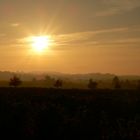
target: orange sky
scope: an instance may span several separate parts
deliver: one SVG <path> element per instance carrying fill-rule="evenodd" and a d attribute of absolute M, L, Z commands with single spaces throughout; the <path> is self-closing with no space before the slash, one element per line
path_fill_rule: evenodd
<path fill-rule="evenodd" d="M 12 0 L 0 0 L 0 71 L 53 71 L 65 73 L 84 73 L 99 72 L 104 73 L 127 74 L 140 74 L 140 24 L 140 20 L 139 16 L 140 10 L 140 0 L 76 0 Z M 39 35 L 51 35 L 53 42 L 49 47 L 49 49 L 44 50 L 42 54 L 38 54 L 32 50 L 32 45 L 30 42 L 26 42 L 24 39 L 30 36 L 36 36 Z"/>

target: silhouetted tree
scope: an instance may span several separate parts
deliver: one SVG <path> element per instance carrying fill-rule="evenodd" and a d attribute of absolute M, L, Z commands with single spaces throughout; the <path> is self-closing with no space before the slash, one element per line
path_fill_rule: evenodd
<path fill-rule="evenodd" d="M 32 82 L 36 82 L 37 80 L 34 76 L 32 79 Z"/>
<path fill-rule="evenodd" d="M 20 78 L 15 75 L 11 78 L 10 79 L 9 85 L 12 86 L 16 87 L 20 85 L 21 85 L 22 81 L 21 82 Z"/>
<path fill-rule="evenodd" d="M 140 80 L 138 80 L 137 85 L 137 89 L 139 89 L 140 91 Z"/>
<path fill-rule="evenodd" d="M 94 81 L 91 79 L 89 79 L 88 88 L 91 89 L 96 89 L 98 84 L 98 83 Z"/>
<path fill-rule="evenodd" d="M 52 80 L 52 78 L 50 76 L 46 75 L 44 80 L 47 81 L 47 82 Z"/>
<path fill-rule="evenodd" d="M 120 81 L 118 77 L 116 75 L 113 79 L 112 84 L 113 84 L 113 88 L 118 89 L 122 88 L 121 87 Z"/>
<path fill-rule="evenodd" d="M 44 78 L 44 80 L 46 84 L 47 87 L 52 87 L 52 84 L 54 87 L 54 83 L 57 81 L 55 79 L 48 75 L 47 74 Z"/>
<path fill-rule="evenodd" d="M 54 87 L 58 88 L 62 87 L 63 83 L 62 80 L 59 79 L 55 81 L 54 86 Z"/>

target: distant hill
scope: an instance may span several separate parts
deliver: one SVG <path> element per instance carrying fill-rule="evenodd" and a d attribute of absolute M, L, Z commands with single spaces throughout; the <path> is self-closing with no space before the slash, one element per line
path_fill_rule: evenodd
<path fill-rule="evenodd" d="M 100 73 L 96 73 L 80 74 L 66 74 L 54 72 L 50 72 L 36 73 L 35 72 L 33 73 L 16 72 L 2 71 L 0 71 L 0 81 L 6 81 L 10 79 L 13 75 L 15 75 L 19 76 L 22 80 L 26 81 L 30 81 L 34 79 L 32 78 L 36 78 L 37 80 L 41 80 L 45 79 L 45 76 L 49 76 L 53 78 L 59 78 L 73 80 L 87 80 L 91 78 L 95 80 L 112 80 L 115 75 L 116 74 L 104 73 L 106 74 Z M 123 80 L 123 79 L 134 80 L 138 80 L 140 79 L 140 75 L 136 76 L 138 75 L 120 75 L 119 78 Z"/>
<path fill-rule="evenodd" d="M 6 81 L 10 79 L 13 75 L 17 75 L 18 76 L 24 80 L 28 80 L 27 81 L 32 79 L 33 77 L 33 75 L 28 73 L 12 72 L 6 71 L 0 71 L 0 81 Z"/>

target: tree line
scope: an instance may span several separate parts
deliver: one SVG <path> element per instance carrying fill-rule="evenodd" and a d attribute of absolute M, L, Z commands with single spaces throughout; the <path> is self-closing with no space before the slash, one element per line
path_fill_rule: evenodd
<path fill-rule="evenodd" d="M 9 86 L 13 87 L 17 87 L 21 85 L 22 85 L 23 81 L 18 76 L 14 75 L 11 79 L 10 77 L 9 84 Z M 115 76 L 112 80 L 112 88 L 115 89 L 119 89 L 123 88 L 122 84 L 119 78 L 117 77 L 119 76 Z M 92 89 L 98 89 L 98 85 L 100 84 L 96 81 L 92 79 L 89 79 L 87 83 L 87 88 Z M 64 83 L 65 82 L 61 79 L 56 79 L 55 81 L 54 79 L 53 87 L 56 88 L 62 88 Z M 140 89 L 140 80 L 137 81 L 137 87 L 135 88 Z M 129 84 L 129 80 L 126 80 L 127 85 L 129 86 L 130 82 Z M 50 79 L 51 80 L 49 76 L 47 76 L 46 79 Z M 34 81 L 36 80 L 35 78 Z"/>

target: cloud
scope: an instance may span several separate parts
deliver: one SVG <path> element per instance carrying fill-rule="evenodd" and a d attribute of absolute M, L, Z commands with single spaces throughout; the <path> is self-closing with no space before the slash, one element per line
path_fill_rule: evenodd
<path fill-rule="evenodd" d="M 85 45 L 98 44 L 98 41 L 94 39 L 97 35 L 103 34 L 114 33 L 118 33 L 128 31 L 128 28 L 126 27 L 122 28 L 119 28 L 105 29 L 93 31 L 82 32 L 74 33 L 69 34 L 57 35 L 53 38 L 55 38 L 55 45 L 58 46 L 64 46 L 79 45 Z"/>
<path fill-rule="evenodd" d="M 104 10 L 100 11 L 96 13 L 96 16 L 111 16 L 117 14 L 119 14 L 123 12 L 127 12 L 135 9 L 136 8 L 140 7 L 140 0 L 102 0 L 103 4 L 107 6 L 108 7 Z"/>
<path fill-rule="evenodd" d="M 116 8 L 109 8 L 109 9 L 102 11 L 96 13 L 95 16 L 99 17 L 110 16 L 120 13 L 120 10 Z"/>
<path fill-rule="evenodd" d="M 6 34 L 4 33 L 0 33 L 0 37 L 6 37 Z"/>
<path fill-rule="evenodd" d="M 136 37 L 138 38 L 129 38 L 116 40 L 112 41 L 108 41 L 107 43 L 107 41 L 103 43 L 106 44 L 138 44 L 136 43 L 140 44 L 140 37 Z"/>
<path fill-rule="evenodd" d="M 13 23 L 9 25 L 12 27 L 17 27 L 21 24 L 17 23 Z"/>
<path fill-rule="evenodd" d="M 139 27 L 140 26 L 132 26 L 131 28 L 126 27 L 118 28 L 104 29 L 92 31 L 83 32 L 79 32 L 67 34 L 53 35 L 52 38 L 53 40 L 51 48 L 55 50 L 66 50 L 71 48 L 80 47 L 86 47 L 103 46 L 109 46 L 122 45 L 126 46 L 129 44 L 133 45 L 134 44 L 140 45 L 140 38 L 138 37 L 131 36 L 132 33 L 137 31 L 140 32 Z M 21 38 L 17 40 L 15 40 L 15 44 L 16 44 L 21 47 L 23 46 L 27 46 L 27 44 L 28 44 L 26 40 L 28 38 L 24 37 L 26 38 Z M 130 36 L 126 36 L 129 34 L 130 34 Z"/>
<path fill-rule="evenodd" d="M 119 9 L 126 10 L 132 10 L 136 8 L 140 7 L 140 1 L 138 0 L 109 0 L 110 4 L 115 6 L 119 8 Z M 106 1 L 108 0 L 104 0 Z"/>

